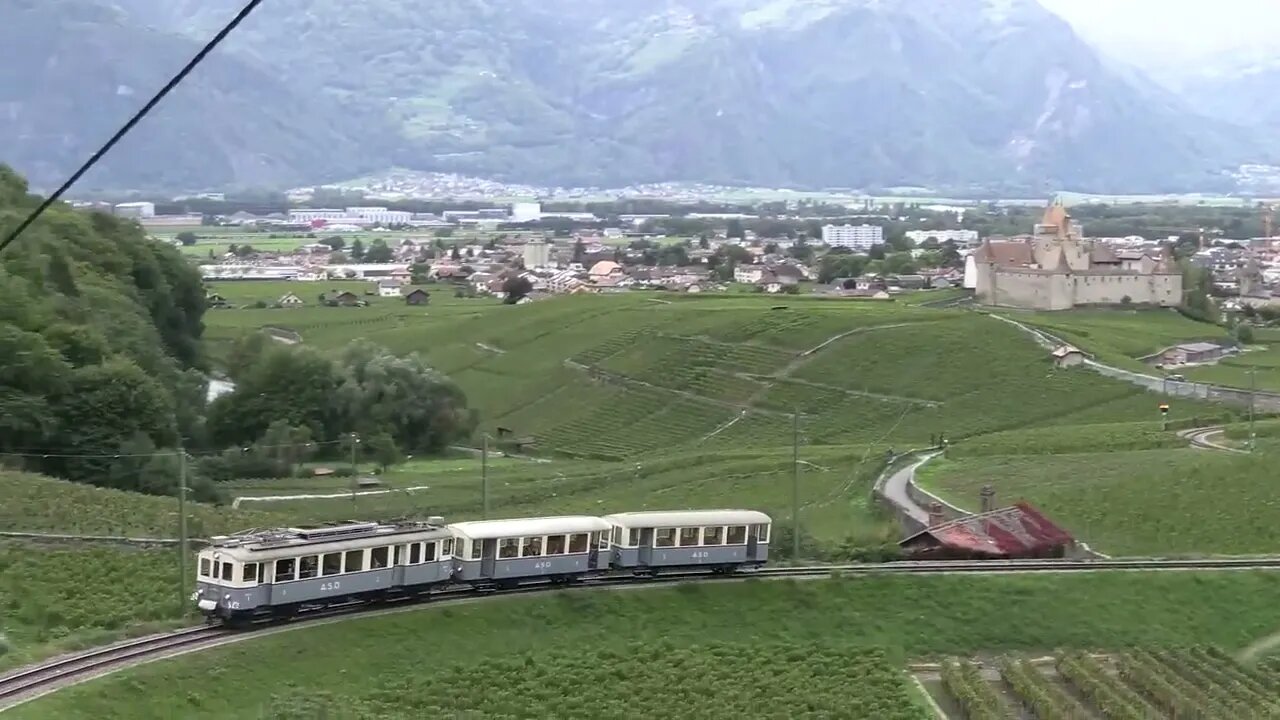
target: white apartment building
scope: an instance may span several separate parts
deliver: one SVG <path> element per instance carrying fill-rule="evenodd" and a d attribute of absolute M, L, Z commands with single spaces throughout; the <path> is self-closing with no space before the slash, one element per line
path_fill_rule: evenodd
<path fill-rule="evenodd" d="M 765 271 L 765 267 L 761 265 L 738 264 L 734 269 L 734 281 L 738 283 L 749 284 L 754 284 L 759 282 L 763 277 Z"/>
<path fill-rule="evenodd" d="M 535 268 L 546 267 L 550 265 L 551 244 L 540 240 L 534 240 L 525 244 L 522 249 L 522 257 L 525 268 L 531 269 Z"/>
<path fill-rule="evenodd" d="M 541 219 L 542 215 L 541 207 L 540 203 L 534 202 L 518 202 L 511 205 L 510 221 L 514 223 L 519 223 L 537 221 Z"/>
<path fill-rule="evenodd" d="M 118 204 L 114 206 L 114 214 L 121 217 L 136 218 L 150 218 L 155 216 L 155 207 L 154 203 L 148 202 L 129 202 Z"/>
<path fill-rule="evenodd" d="M 930 237 L 934 238 L 941 244 L 953 241 L 958 248 L 976 247 L 979 243 L 979 233 L 975 230 L 914 230 L 905 232 L 906 237 L 911 240 L 917 247 L 924 243 Z"/>
<path fill-rule="evenodd" d="M 413 213 L 405 211 L 396 211 L 381 207 L 351 207 L 344 209 L 323 208 L 319 209 L 294 209 L 289 212 L 290 223 L 306 224 L 318 220 L 354 225 L 370 225 L 379 223 L 385 225 L 406 225 L 413 219 Z"/>
<path fill-rule="evenodd" d="M 884 243 L 882 226 L 874 225 L 861 225 L 857 226 L 847 225 L 838 226 L 832 225 L 825 225 L 822 231 L 822 242 L 829 247 L 844 247 L 863 252 L 868 251 L 873 247 Z"/>
<path fill-rule="evenodd" d="M 380 223 L 384 225 L 402 225 L 407 224 L 413 219 L 413 213 L 406 211 L 400 211 L 390 210 L 385 207 L 347 207 L 346 212 L 349 217 L 355 217 L 373 223 Z"/>

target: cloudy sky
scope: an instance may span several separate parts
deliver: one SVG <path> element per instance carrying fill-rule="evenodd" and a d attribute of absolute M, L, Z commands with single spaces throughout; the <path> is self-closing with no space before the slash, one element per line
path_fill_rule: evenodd
<path fill-rule="evenodd" d="M 1250 62 L 1280 56 L 1280 0 L 1039 0 L 1042 4 L 1071 22 L 1082 36 L 1115 57 L 1153 72 L 1181 72 L 1201 66 Z"/>

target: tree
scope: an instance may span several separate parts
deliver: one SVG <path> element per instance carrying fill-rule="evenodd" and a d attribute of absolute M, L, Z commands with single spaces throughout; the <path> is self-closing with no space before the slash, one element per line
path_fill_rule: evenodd
<path fill-rule="evenodd" d="M 336 251 L 330 254 L 329 259 L 329 263 L 334 264 L 346 264 L 352 261 L 346 252 Z"/>
<path fill-rule="evenodd" d="M 1234 333 L 1236 340 L 1241 344 L 1245 345 L 1254 343 L 1255 335 L 1252 325 L 1245 323 L 1240 323 L 1235 328 Z"/>
<path fill-rule="evenodd" d="M 197 235 L 191 231 L 183 231 L 176 234 L 176 239 L 184 246 L 191 246 L 197 243 Z"/>
<path fill-rule="evenodd" d="M 445 239 L 452 238 L 454 233 L 454 228 L 441 228 L 435 231 L 435 237 L 439 239 Z"/>
<path fill-rule="evenodd" d="M 431 279 L 430 273 L 432 268 L 428 264 L 419 262 L 411 265 L 410 270 L 411 275 L 410 282 L 415 285 L 421 285 L 429 283 Z"/>
<path fill-rule="evenodd" d="M 350 257 L 356 262 L 364 262 L 365 256 L 365 248 L 364 244 L 360 238 L 356 238 L 351 245 L 349 253 Z"/>
<path fill-rule="evenodd" d="M 334 400 L 341 384 L 341 377 L 330 359 L 317 351 L 303 346 L 285 346 L 273 342 L 263 348 L 249 368 L 238 373 L 236 389 L 214 400 L 209 407 L 207 423 L 213 440 L 223 446 L 230 444 L 243 445 L 257 440 L 274 421 L 283 421 L 292 427 L 306 427 L 317 441 L 332 441 L 350 425 L 339 402 Z"/>
<path fill-rule="evenodd" d="M 709 240 L 705 232 L 699 235 L 698 242 L 698 247 L 704 250 L 709 249 L 710 245 Z"/>
<path fill-rule="evenodd" d="M 458 245 L 454 244 L 451 249 L 450 256 L 451 260 L 460 261 L 462 256 L 460 251 Z"/>
<path fill-rule="evenodd" d="M 332 250 L 337 251 L 341 250 L 347 245 L 344 237 L 337 235 L 326 238 L 320 242 L 329 246 Z"/>
<path fill-rule="evenodd" d="M 886 247 L 882 244 L 874 245 L 868 250 L 868 256 L 873 260 L 883 260 L 886 256 Z"/>
<path fill-rule="evenodd" d="M 581 263 L 584 261 L 586 252 L 585 249 L 585 244 L 580 238 L 575 241 L 573 248 L 572 263 Z"/>
<path fill-rule="evenodd" d="M 893 250 L 900 252 L 908 251 L 914 247 L 913 241 L 905 235 L 904 231 L 898 231 L 890 236 L 885 243 Z"/>
<path fill-rule="evenodd" d="M 941 266 L 951 268 L 957 268 L 963 265 L 964 261 L 959 252 L 956 243 L 952 240 L 948 240 L 942 246 L 939 260 Z"/>
<path fill-rule="evenodd" d="M 514 304 L 531 293 L 533 289 L 531 281 L 522 276 L 513 276 L 505 280 L 502 287 L 505 294 L 504 304 Z"/>
<path fill-rule="evenodd" d="M 363 258 L 364 262 L 373 263 L 389 263 L 394 261 L 394 253 L 384 240 L 380 238 L 374 240 L 366 250 Z"/>
<path fill-rule="evenodd" d="M 892 274 L 913 274 L 918 270 L 915 262 L 909 252 L 900 252 L 887 255 L 884 261 L 884 272 Z"/>
<path fill-rule="evenodd" d="M 372 457 L 377 464 L 380 472 L 384 473 L 392 466 L 402 461 L 403 457 L 395 441 L 389 434 L 382 432 L 368 437 L 363 444 L 365 453 Z"/>
<path fill-rule="evenodd" d="M 745 230 L 742 221 L 737 218 L 733 218 L 728 221 L 726 235 L 729 238 L 745 239 Z"/>
<path fill-rule="evenodd" d="M 796 240 L 788 252 L 794 258 L 803 262 L 808 262 L 813 258 L 814 252 L 813 248 L 802 238 Z"/>

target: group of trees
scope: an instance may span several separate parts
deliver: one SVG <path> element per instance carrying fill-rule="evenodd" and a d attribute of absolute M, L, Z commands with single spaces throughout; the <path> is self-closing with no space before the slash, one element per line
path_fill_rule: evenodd
<path fill-rule="evenodd" d="M 183 452 L 192 454 L 190 484 L 199 499 L 216 495 L 217 462 L 204 460 L 228 448 L 236 457 L 258 459 L 282 437 L 292 438 L 285 446 L 312 443 L 312 453 L 331 452 L 338 437 L 357 432 L 365 455 L 386 460 L 395 452 L 431 453 L 469 433 L 475 422 L 460 389 L 414 356 L 399 358 L 370 345 L 357 343 L 335 358 L 256 336 L 236 345 L 231 364 L 237 389 L 212 403 L 207 403 L 209 365 L 202 344 L 205 291 L 198 271 L 169 244 L 147 240 L 136 223 L 101 213 L 84 213 L 56 204 L 0 256 L 0 437 L 0 465 L 58 476 L 75 481 L 155 493 L 173 493 Z M 0 165 L 0 224 L 28 213 L 39 201 L 16 173 Z M 289 458 L 274 454 L 277 470 Z"/>

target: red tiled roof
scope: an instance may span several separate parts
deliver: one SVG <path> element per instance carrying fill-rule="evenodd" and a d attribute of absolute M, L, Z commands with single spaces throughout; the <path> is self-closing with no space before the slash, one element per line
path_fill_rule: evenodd
<path fill-rule="evenodd" d="M 986 263 L 993 263 L 999 266 L 1008 267 L 1032 265 L 1035 261 L 1030 243 L 1014 241 L 1006 242 L 993 242 L 987 241 L 982 244 L 974 254 L 975 262 Z"/>
<path fill-rule="evenodd" d="M 1027 503 L 1018 503 L 1012 506 L 939 524 L 903 541 L 904 545 L 923 535 L 929 535 L 946 547 L 995 556 L 1017 556 L 1043 551 L 1074 542 L 1072 536 Z"/>

